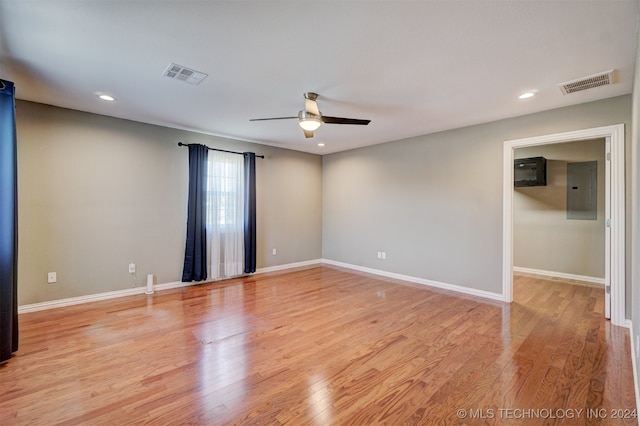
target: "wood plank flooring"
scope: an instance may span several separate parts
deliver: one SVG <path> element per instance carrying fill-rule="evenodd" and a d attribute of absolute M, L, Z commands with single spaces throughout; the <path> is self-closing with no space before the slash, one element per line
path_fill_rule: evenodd
<path fill-rule="evenodd" d="M 505 304 L 326 266 L 267 274 L 217 283 L 20 315 L 21 339 L 19 352 L 7 363 L 0 365 L 0 425 L 281 425 L 361 425 L 388 424 L 462 425 L 637 424 L 628 331 L 603 320 L 603 289 L 521 276 L 515 277 L 515 303 Z"/>

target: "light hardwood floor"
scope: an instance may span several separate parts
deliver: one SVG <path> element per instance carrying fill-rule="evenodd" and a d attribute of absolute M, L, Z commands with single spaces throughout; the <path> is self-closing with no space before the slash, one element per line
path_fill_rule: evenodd
<path fill-rule="evenodd" d="M 0 366 L 0 425 L 77 425 L 288 424 L 292 425 L 451 424 L 637 424 L 636 419 L 614 420 L 615 414 L 632 417 L 635 404 L 628 331 L 603 320 L 603 290 L 519 275 L 515 281 L 515 303 L 504 304 L 327 266 L 320 266 L 294 271 L 266 274 L 211 284 L 20 315 L 21 348 L 10 361 Z"/>

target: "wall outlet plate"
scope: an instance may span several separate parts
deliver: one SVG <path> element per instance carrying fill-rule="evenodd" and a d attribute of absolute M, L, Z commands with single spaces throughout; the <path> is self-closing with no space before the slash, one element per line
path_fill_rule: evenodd
<path fill-rule="evenodd" d="M 55 272 L 49 272 L 47 275 L 47 281 L 49 284 L 58 282 L 57 281 L 57 273 Z"/>
<path fill-rule="evenodd" d="M 129 273 L 132 274 L 136 272 L 136 267 L 135 263 L 130 263 L 128 267 L 129 269 Z"/>

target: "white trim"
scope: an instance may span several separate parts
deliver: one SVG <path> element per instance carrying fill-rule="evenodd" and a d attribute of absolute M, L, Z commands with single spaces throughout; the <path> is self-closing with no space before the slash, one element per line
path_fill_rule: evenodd
<path fill-rule="evenodd" d="M 142 287 L 137 287 L 126 289 L 81 296 L 37 303 L 19 306 L 18 311 L 19 314 L 64 307 L 122 297 L 141 294 L 145 294 L 146 286 Z M 178 281 L 159 284 L 153 286 L 154 292 L 159 291 L 208 283 L 214 281 L 198 282 L 181 282 Z"/>
<path fill-rule="evenodd" d="M 215 279 L 214 281 L 196 282 L 184 282 L 178 281 L 159 284 L 155 284 L 153 287 L 153 292 L 172 289 L 191 286 L 196 285 L 203 284 L 216 281 Z"/>
<path fill-rule="evenodd" d="M 618 326 L 624 326 L 625 320 L 625 198 L 624 124 L 614 125 L 521 139 L 505 141 L 503 149 L 503 297 L 505 301 L 513 302 L 513 281 L 512 277 L 513 265 L 513 161 L 515 148 L 585 140 L 597 138 L 611 138 L 611 179 L 609 183 L 611 190 L 610 196 L 611 204 L 611 237 L 610 246 L 605 249 L 610 250 L 609 255 L 611 260 L 610 271 L 605 271 L 610 281 L 611 291 L 611 323 Z"/>
<path fill-rule="evenodd" d="M 127 289 L 101 293 L 75 297 L 24 305 L 18 307 L 18 312 L 19 314 L 69 306 L 86 303 L 139 294 L 144 294 L 146 287 L 137 287 Z"/>
<path fill-rule="evenodd" d="M 281 265 L 272 266 L 270 267 L 260 268 L 256 270 L 255 274 L 259 274 L 273 272 L 290 269 L 300 267 L 319 265 L 323 263 L 322 259 L 316 259 L 314 260 L 305 261 Z"/>
<path fill-rule="evenodd" d="M 605 140 L 605 196 L 605 221 L 608 221 L 611 217 L 611 188 L 612 170 L 610 158 L 611 158 L 611 138 L 607 137 Z M 605 223 L 605 289 L 611 285 L 611 255 L 610 251 L 611 243 L 611 227 Z M 604 317 L 611 320 L 611 296 L 610 292 L 605 291 L 605 310 Z"/>
<path fill-rule="evenodd" d="M 516 272 L 544 276 L 546 277 L 580 281 L 605 286 L 605 278 L 594 277 L 560 272 L 542 270 L 530 268 L 513 266 L 513 272 Z"/>
<path fill-rule="evenodd" d="M 444 283 L 395 273 L 369 268 L 340 262 L 327 259 L 323 259 L 321 263 L 346 268 L 358 271 L 409 282 L 442 289 L 473 296 L 504 302 L 504 298 L 501 294 L 462 286 Z"/>
<path fill-rule="evenodd" d="M 631 355 L 632 361 L 632 365 L 634 385 L 635 395 L 636 409 L 640 409 L 640 383 L 638 380 L 637 364 L 636 357 L 638 354 L 635 353 L 634 336 L 634 332 L 632 322 L 627 319 L 630 336 Z M 640 418 L 637 423 L 640 425 Z"/>
<path fill-rule="evenodd" d="M 19 314 L 70 306 L 86 303 L 140 294 L 144 294 L 146 290 L 146 286 L 107 292 L 49 301 L 19 306 L 18 311 Z M 256 274 L 278 271 L 306 266 L 319 264 L 323 263 L 321 259 L 312 260 L 257 269 Z M 178 281 L 159 284 L 153 286 L 154 291 L 158 291 L 211 283 L 228 279 L 227 278 L 216 280 L 211 280 L 200 282 L 182 282 Z"/>
<path fill-rule="evenodd" d="M 514 149 L 510 146 L 509 142 L 505 142 L 503 150 L 503 273 L 502 279 L 503 287 L 502 291 L 505 302 L 509 303 L 513 303 L 513 244 L 512 240 L 513 230 L 513 179 Z"/>

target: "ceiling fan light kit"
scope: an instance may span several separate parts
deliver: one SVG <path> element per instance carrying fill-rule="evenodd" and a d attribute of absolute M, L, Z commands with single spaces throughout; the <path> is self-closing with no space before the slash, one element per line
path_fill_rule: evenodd
<path fill-rule="evenodd" d="M 308 112 L 304 110 L 300 110 L 298 114 L 298 121 L 301 128 L 307 131 L 311 131 L 312 132 L 318 129 L 322 123 L 321 117 L 312 113 Z"/>
<path fill-rule="evenodd" d="M 297 117 L 279 117 L 255 119 L 250 119 L 250 121 L 259 121 L 276 120 L 297 118 L 299 126 L 302 128 L 305 138 L 309 138 L 313 137 L 313 132 L 319 128 L 323 123 L 332 124 L 368 125 L 371 120 L 323 116 L 319 111 L 316 100 L 318 96 L 318 94 L 311 92 L 304 93 L 305 103 L 305 108 L 299 112 Z"/>

